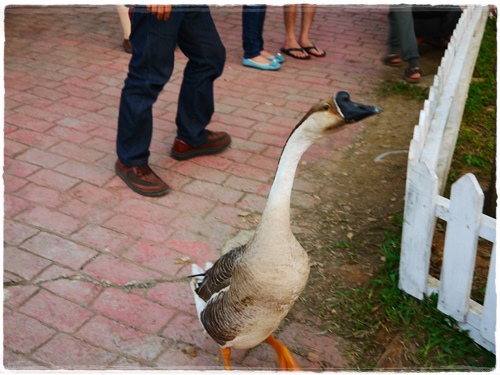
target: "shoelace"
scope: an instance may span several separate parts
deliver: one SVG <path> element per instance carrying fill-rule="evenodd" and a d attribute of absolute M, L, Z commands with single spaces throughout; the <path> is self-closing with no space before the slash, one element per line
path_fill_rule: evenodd
<path fill-rule="evenodd" d="M 149 165 L 145 164 L 146 165 L 141 165 L 136 167 L 137 169 L 137 173 L 138 177 L 145 177 L 147 178 L 152 172 L 151 167 L 150 169 Z"/>

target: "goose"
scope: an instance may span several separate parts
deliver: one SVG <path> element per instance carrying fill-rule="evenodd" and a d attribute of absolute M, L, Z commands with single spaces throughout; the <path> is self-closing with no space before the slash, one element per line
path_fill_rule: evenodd
<path fill-rule="evenodd" d="M 314 105 L 302 119 L 291 133 L 282 151 L 275 175 L 262 216 L 253 236 L 246 245 L 236 247 L 221 257 L 214 263 L 207 262 L 204 269 L 193 263 L 190 286 L 193 293 L 198 317 L 205 330 L 220 347 L 225 369 L 231 370 L 230 359 L 231 349 L 250 349 L 265 341 L 273 347 L 277 354 L 277 361 L 282 370 L 288 369 L 297 370 L 301 369 L 286 346 L 271 335 L 283 320 L 305 287 L 310 269 L 308 255 L 293 235 L 290 226 L 290 200 L 295 173 L 301 156 L 311 144 L 326 136 L 337 132 L 347 124 L 351 124 L 370 116 L 381 112 L 381 108 L 352 102 L 348 93 L 340 90 L 335 97 L 331 97 Z"/>

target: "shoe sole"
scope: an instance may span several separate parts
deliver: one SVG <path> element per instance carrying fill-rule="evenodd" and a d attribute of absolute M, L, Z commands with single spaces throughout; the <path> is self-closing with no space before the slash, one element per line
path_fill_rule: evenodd
<path fill-rule="evenodd" d="M 171 190 L 168 186 L 163 190 L 161 190 L 157 192 L 148 192 L 141 190 L 129 183 L 125 177 L 117 167 L 115 165 L 115 171 L 118 176 L 125 182 L 127 186 L 135 192 L 141 195 L 151 197 L 155 197 L 162 196 L 166 194 Z"/>
<path fill-rule="evenodd" d="M 200 156 L 216 154 L 221 152 L 227 148 L 229 147 L 231 142 L 230 142 L 226 145 L 225 145 L 215 148 L 211 148 L 189 151 L 191 152 L 182 153 L 182 154 L 171 151 L 171 157 L 177 160 L 182 161 L 190 159 L 196 157 Z"/>

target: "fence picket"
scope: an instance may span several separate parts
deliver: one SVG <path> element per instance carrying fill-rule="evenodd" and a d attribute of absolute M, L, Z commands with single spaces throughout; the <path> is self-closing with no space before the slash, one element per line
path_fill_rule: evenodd
<path fill-rule="evenodd" d="M 434 210 L 437 193 L 437 177 L 434 172 L 430 169 L 427 163 L 417 162 L 415 166 L 408 169 L 405 204 L 405 224 L 403 228 L 400 264 L 400 274 L 399 287 L 418 299 L 422 299 L 427 289 L 427 284 L 434 224 L 435 223 Z"/>
<path fill-rule="evenodd" d="M 450 217 L 447 224 L 440 286 L 438 308 L 458 321 L 463 322 L 468 309 L 473 278 L 481 213 L 484 200 L 484 195 L 475 177 L 470 173 L 461 177 L 452 187 L 451 192 L 449 213 Z"/>

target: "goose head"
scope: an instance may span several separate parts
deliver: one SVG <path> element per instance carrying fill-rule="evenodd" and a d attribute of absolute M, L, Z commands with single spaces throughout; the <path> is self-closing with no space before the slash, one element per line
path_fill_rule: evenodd
<path fill-rule="evenodd" d="M 368 117 L 382 112 L 381 108 L 376 106 L 372 106 L 354 102 L 350 99 L 350 95 L 344 91 L 340 91 L 334 96 L 330 97 L 315 104 L 302 119 L 297 126 L 296 129 L 300 127 L 314 138 L 320 138 L 324 136 L 329 135 L 338 131 L 346 125 L 358 122 Z"/>

